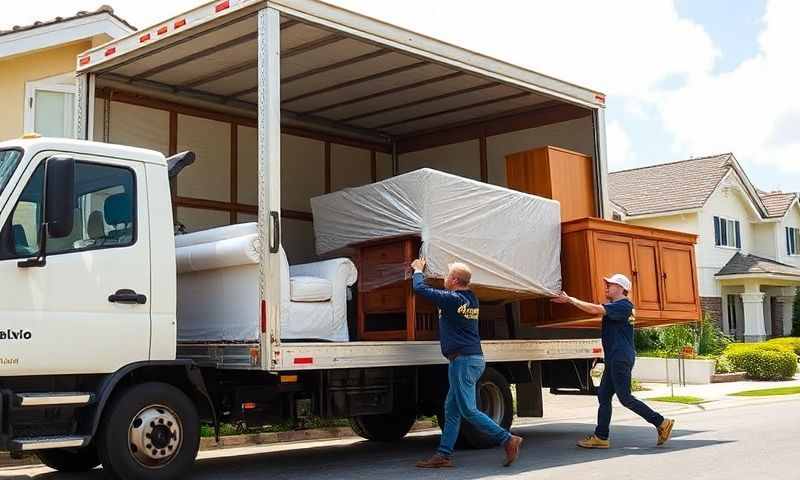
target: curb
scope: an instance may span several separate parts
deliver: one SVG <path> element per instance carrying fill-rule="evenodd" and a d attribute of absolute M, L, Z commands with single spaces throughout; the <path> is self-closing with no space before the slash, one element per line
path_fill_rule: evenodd
<path fill-rule="evenodd" d="M 218 445 L 214 438 L 205 437 L 200 439 L 199 451 L 208 451 L 249 446 L 308 441 L 330 440 L 357 437 L 350 427 L 330 427 L 324 428 L 292 431 L 235 435 L 222 437 Z M 21 459 L 12 459 L 7 452 L 1 452 L 0 457 L 0 468 L 11 467 L 41 465 L 39 459 L 33 454 L 27 455 Z M 432 421 L 416 421 L 410 432 L 415 432 L 429 430 L 437 427 Z"/>

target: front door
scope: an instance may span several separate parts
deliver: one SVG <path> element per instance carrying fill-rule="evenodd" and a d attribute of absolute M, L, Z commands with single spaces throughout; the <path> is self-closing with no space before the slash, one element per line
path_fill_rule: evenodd
<path fill-rule="evenodd" d="M 75 177 L 76 208 L 72 232 L 67 238 L 48 239 L 46 266 L 24 268 L 18 265 L 19 261 L 36 255 L 41 240 L 39 227 L 43 217 L 44 161 L 49 154 L 40 154 L 31 161 L 10 199 L 3 208 L 0 235 L 0 276 L 2 283 L 0 342 L 0 375 L 100 373 L 112 372 L 126 364 L 150 358 L 150 290 L 149 235 L 144 168 L 140 163 L 77 155 Z M 125 288 L 147 297 L 145 303 L 119 302 L 120 297 L 110 297 Z"/>

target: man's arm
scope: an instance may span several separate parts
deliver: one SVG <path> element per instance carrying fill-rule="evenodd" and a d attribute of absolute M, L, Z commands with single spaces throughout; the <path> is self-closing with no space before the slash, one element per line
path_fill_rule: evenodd
<path fill-rule="evenodd" d="M 412 279 L 412 288 L 415 293 L 433 302 L 439 307 L 443 307 L 455 305 L 461 301 L 460 297 L 447 290 L 435 289 L 426 284 L 423 271 L 426 265 L 425 258 L 420 258 L 413 261 L 411 265 L 414 271 Z"/>
<path fill-rule="evenodd" d="M 572 305 L 587 313 L 601 316 L 606 314 L 606 309 L 603 305 L 582 301 L 566 294 L 566 292 L 561 292 L 559 296 L 551 299 L 552 302 L 557 303 L 567 303 Z"/>
<path fill-rule="evenodd" d="M 426 283 L 423 271 L 415 270 L 412 279 L 412 286 L 415 293 L 433 302 L 439 307 L 451 306 L 456 304 L 461 301 L 460 297 L 447 290 L 433 288 Z"/>

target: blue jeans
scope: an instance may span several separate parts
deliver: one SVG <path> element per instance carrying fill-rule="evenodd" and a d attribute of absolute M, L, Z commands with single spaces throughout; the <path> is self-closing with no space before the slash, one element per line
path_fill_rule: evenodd
<path fill-rule="evenodd" d="M 612 413 L 612 398 L 615 393 L 622 405 L 631 410 L 648 422 L 659 428 L 664 418 L 631 394 L 631 373 L 633 366 L 633 362 L 626 359 L 620 360 L 610 360 L 605 363 L 605 368 L 598 391 L 599 408 L 598 413 L 598 424 L 594 434 L 601 439 L 608 439 L 610 422 Z"/>
<path fill-rule="evenodd" d="M 482 355 L 468 355 L 458 357 L 450 363 L 448 370 L 449 388 L 444 407 L 445 422 L 442 428 L 442 434 L 437 452 L 443 456 L 448 457 L 453 454 L 455 444 L 458 437 L 462 419 L 468 422 L 491 438 L 496 445 L 501 445 L 511 438 L 511 434 L 499 426 L 491 419 L 477 408 L 476 401 L 476 385 L 485 368 L 485 361 Z"/>

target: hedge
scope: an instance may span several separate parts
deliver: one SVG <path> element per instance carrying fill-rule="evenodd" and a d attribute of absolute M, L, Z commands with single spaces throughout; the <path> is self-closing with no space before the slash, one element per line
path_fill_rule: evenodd
<path fill-rule="evenodd" d="M 800 355 L 800 337 L 784 337 L 770 340 L 766 343 L 768 344 L 784 346 L 793 349 L 796 355 Z"/>
<path fill-rule="evenodd" d="M 766 349 L 759 349 L 740 349 L 736 351 L 726 352 L 725 355 L 733 366 L 735 370 L 746 372 L 747 376 L 754 379 L 763 380 L 772 380 L 791 379 L 795 374 L 797 370 L 797 357 L 793 352 L 787 351 L 774 351 Z"/>
<path fill-rule="evenodd" d="M 785 352 L 794 353 L 794 349 L 791 345 L 772 342 L 757 342 L 755 343 L 733 343 L 728 345 L 724 350 L 723 355 L 729 355 L 733 353 L 737 353 L 749 351 L 762 351 Z"/>

